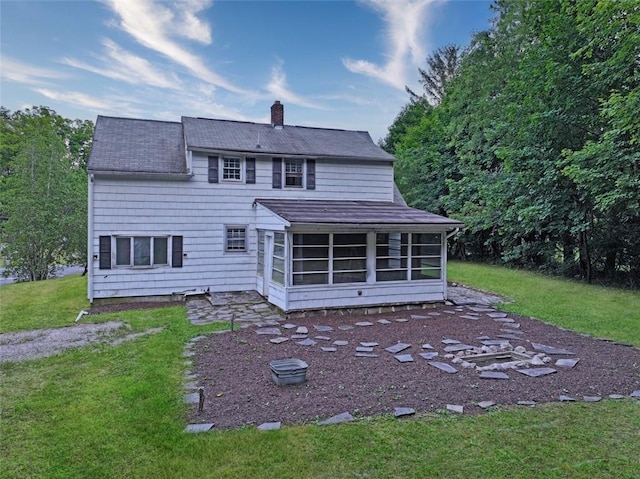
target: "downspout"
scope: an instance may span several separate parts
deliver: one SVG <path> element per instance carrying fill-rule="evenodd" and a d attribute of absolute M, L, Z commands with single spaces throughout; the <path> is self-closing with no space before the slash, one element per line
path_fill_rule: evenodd
<path fill-rule="evenodd" d="M 93 224 L 93 208 L 94 204 L 93 191 L 94 191 L 93 184 L 94 179 L 93 174 L 88 174 L 88 207 L 87 250 L 88 292 L 88 298 L 90 303 L 92 304 L 94 299 L 93 282 L 94 263 L 93 242 L 93 235 L 94 231 Z"/>
<path fill-rule="evenodd" d="M 445 236 L 445 241 L 443 245 L 442 254 L 444 260 L 442 264 L 446 266 L 443 268 L 443 275 L 444 283 L 443 281 L 444 293 L 444 300 L 447 301 L 448 299 L 447 292 L 448 294 L 447 270 L 446 265 L 448 264 L 448 259 L 447 255 L 448 247 L 448 240 L 459 232 L 461 228 L 457 227 L 451 232 Z"/>

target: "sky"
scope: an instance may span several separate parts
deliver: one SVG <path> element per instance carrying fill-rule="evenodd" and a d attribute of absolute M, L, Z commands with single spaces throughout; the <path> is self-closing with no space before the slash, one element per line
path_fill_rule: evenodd
<path fill-rule="evenodd" d="M 285 124 L 368 131 L 375 142 L 384 137 L 397 114 L 408 101 L 405 86 L 421 92 L 418 68 L 425 68 L 427 56 L 446 44 L 467 45 L 474 33 L 488 29 L 493 16 L 489 0 L 295 0 L 283 1 L 255 0 L 138 0 L 60 1 L 0 0 L 0 104 L 12 111 L 44 104 L 66 118 L 96 120 L 97 115 L 179 121 L 181 116 L 188 116 L 270 123 L 270 106 L 279 99 L 285 106 Z"/>

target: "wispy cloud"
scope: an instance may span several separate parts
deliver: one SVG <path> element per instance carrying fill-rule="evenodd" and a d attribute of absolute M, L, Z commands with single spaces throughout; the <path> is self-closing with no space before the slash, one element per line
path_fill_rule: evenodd
<path fill-rule="evenodd" d="M 343 58 L 343 65 L 352 72 L 362 74 L 376 78 L 399 89 L 404 89 L 409 68 L 419 66 L 424 59 L 424 51 L 422 35 L 424 30 L 430 7 L 436 4 L 436 0 L 369 0 L 361 2 L 371 7 L 382 15 L 385 23 L 387 43 L 386 51 L 387 61 L 385 65 L 378 65 L 368 60 Z"/>
<path fill-rule="evenodd" d="M 0 59 L 0 75 L 4 80 L 31 85 L 41 85 L 44 81 L 54 79 L 61 79 L 67 77 L 63 73 L 53 70 L 39 67 L 20 62 L 5 56 Z"/>
<path fill-rule="evenodd" d="M 266 87 L 267 91 L 282 101 L 304 107 L 321 109 L 322 107 L 312 102 L 307 100 L 290 90 L 287 84 L 286 75 L 283 68 L 283 63 L 281 60 L 272 68 L 270 81 Z"/>
<path fill-rule="evenodd" d="M 102 60 L 103 66 L 94 66 L 78 60 L 66 57 L 61 60 L 64 64 L 110 78 L 133 84 L 145 84 L 156 87 L 177 89 L 181 86 L 180 81 L 174 76 L 169 76 L 164 74 L 145 59 L 129 52 L 123 49 L 110 39 L 104 39 L 103 44 L 105 48 L 105 56 Z"/>
<path fill-rule="evenodd" d="M 43 88 L 36 88 L 35 91 L 52 100 L 63 102 L 95 110 L 103 110 L 111 108 L 113 105 L 110 100 L 102 100 L 83 93 L 74 91 L 66 92 L 57 91 Z"/>
<path fill-rule="evenodd" d="M 201 80 L 234 93 L 243 94 L 254 94 L 233 84 L 209 68 L 203 60 L 181 45 L 176 39 L 181 37 L 207 45 L 212 42 L 210 26 L 198 18 L 197 14 L 212 4 L 209 0 L 189 0 L 171 3 L 157 2 L 153 0 L 105 0 L 105 2 L 119 18 L 118 26 L 142 45 L 163 55 L 185 68 L 193 75 Z"/>

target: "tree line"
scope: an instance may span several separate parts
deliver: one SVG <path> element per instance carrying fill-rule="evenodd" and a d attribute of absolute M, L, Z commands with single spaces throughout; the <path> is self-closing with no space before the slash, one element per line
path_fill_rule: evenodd
<path fill-rule="evenodd" d="M 41 106 L 13 112 L 1 106 L 0 110 L 0 253 L 4 262 L 4 274 L 12 276 L 21 281 L 34 281 L 48 278 L 54 273 L 57 265 L 75 263 L 86 264 L 87 238 L 87 181 L 86 168 L 91 146 L 93 131 L 93 122 L 86 120 L 72 120 L 64 118 L 49 108 Z"/>
<path fill-rule="evenodd" d="M 451 245 L 453 255 L 479 261 L 494 262 L 586 280 L 616 283 L 636 287 L 640 284 L 640 4 L 634 0 L 533 0 L 511 1 L 496 0 L 492 6 L 495 16 L 490 29 L 474 34 L 467 49 L 449 45 L 436 51 L 427 60 L 427 68 L 421 71 L 423 93 L 409 90 L 410 100 L 392 124 L 381 146 L 397 157 L 396 180 L 409 205 L 457 218 L 467 226 Z"/>

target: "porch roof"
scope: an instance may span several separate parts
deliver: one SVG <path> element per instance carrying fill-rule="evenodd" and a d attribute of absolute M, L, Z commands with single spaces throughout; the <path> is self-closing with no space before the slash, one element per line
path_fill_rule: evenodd
<path fill-rule="evenodd" d="M 293 225 L 298 224 L 387 225 L 434 225 L 449 228 L 464 227 L 463 223 L 456 220 L 399 204 L 390 202 L 370 201 L 307 200 L 293 199 L 256 199 L 256 203 L 261 204 L 269 210 Z"/>

